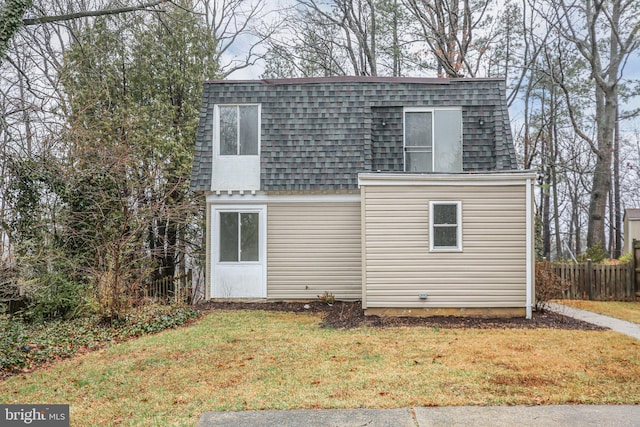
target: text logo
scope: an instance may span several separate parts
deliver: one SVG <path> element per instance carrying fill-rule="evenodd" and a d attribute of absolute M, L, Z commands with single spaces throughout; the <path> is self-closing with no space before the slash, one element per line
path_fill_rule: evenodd
<path fill-rule="evenodd" d="M 35 405 L 0 405 L 0 425 L 9 427 L 14 426 L 35 426 L 58 427 L 69 427 L 70 423 L 69 418 L 69 405 L 62 405 L 58 404 L 54 405 L 37 404 Z"/>

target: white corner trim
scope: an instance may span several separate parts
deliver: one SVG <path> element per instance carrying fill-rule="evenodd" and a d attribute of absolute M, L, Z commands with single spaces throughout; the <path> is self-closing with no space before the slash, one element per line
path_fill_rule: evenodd
<path fill-rule="evenodd" d="M 526 208 L 525 210 L 526 220 L 525 224 L 526 228 L 526 265 L 526 319 L 532 319 L 533 292 L 533 273 L 534 269 L 533 262 L 534 253 L 533 246 L 533 231 L 532 229 L 533 225 L 532 220 L 533 216 L 532 189 L 532 179 L 527 179 L 525 188 L 526 194 Z"/>
<path fill-rule="evenodd" d="M 251 191 L 250 196 L 246 190 L 242 196 L 240 192 L 233 192 L 225 192 L 208 194 L 206 197 L 206 203 L 219 204 L 235 203 L 239 204 L 276 203 L 311 203 L 316 202 L 339 203 L 347 203 L 351 202 L 359 203 L 361 199 L 360 193 L 344 194 L 269 194 L 262 192 L 257 192 Z"/>

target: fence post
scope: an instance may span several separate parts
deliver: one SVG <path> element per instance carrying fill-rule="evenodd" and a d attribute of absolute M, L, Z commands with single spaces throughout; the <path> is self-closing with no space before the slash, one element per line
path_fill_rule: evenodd
<path fill-rule="evenodd" d="M 635 297 L 634 292 L 635 292 L 634 288 L 635 288 L 634 284 L 635 274 L 633 256 L 632 259 L 628 265 L 627 283 L 625 299 L 627 301 L 634 301 Z"/>
<path fill-rule="evenodd" d="M 587 259 L 587 272 L 588 290 L 589 300 L 593 300 L 594 289 L 594 285 L 593 281 L 594 277 L 593 268 L 591 259 Z"/>
<path fill-rule="evenodd" d="M 632 301 L 635 300 L 637 295 L 640 291 L 640 281 L 638 278 L 640 275 L 640 241 L 633 239 L 632 246 L 632 282 L 632 293 L 631 297 Z"/>

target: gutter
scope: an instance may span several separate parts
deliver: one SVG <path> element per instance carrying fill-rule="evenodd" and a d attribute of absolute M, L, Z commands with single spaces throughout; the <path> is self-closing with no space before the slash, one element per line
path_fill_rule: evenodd
<path fill-rule="evenodd" d="M 532 220 L 533 216 L 532 193 L 532 178 L 527 178 L 525 187 L 526 195 L 526 258 L 526 319 L 532 319 L 533 293 L 533 270 L 534 272 L 533 258 L 535 255 L 533 249 L 533 228 Z"/>
<path fill-rule="evenodd" d="M 435 185 L 443 186 L 450 185 L 465 185 L 469 186 L 480 185 L 484 186 L 491 185 L 522 185 L 524 180 L 534 179 L 538 176 L 533 171 L 527 170 L 516 170 L 512 171 L 465 172 L 447 173 L 418 173 L 396 172 L 358 172 L 358 186 L 372 185 L 399 186 L 412 186 Z"/>

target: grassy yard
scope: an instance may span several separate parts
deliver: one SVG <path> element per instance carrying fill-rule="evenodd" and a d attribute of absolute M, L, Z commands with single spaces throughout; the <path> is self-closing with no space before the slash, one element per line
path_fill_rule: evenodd
<path fill-rule="evenodd" d="M 116 321 L 107 324 L 98 316 L 94 316 L 64 320 L 60 319 L 37 322 L 23 321 L 19 318 L 0 315 L 0 379 L 6 375 L 17 372 L 28 372 L 43 364 L 70 357 L 140 336 L 154 333 L 188 323 L 201 315 L 198 311 L 188 306 L 147 304 L 130 310 Z"/>
<path fill-rule="evenodd" d="M 598 403 L 640 403 L 640 342 L 610 331 L 524 330 L 445 329 L 418 327 L 405 328 L 337 330 L 318 328 L 319 318 L 312 315 L 255 311 L 216 311 L 193 325 L 130 341 L 53 365 L 30 374 L 13 377 L 0 383 L 0 403 L 70 403 L 72 425 L 194 425 L 201 413 L 208 410 L 290 409 L 298 408 L 377 408 L 440 405 Z"/>
<path fill-rule="evenodd" d="M 577 308 L 594 312 L 606 315 L 631 322 L 640 324 L 640 302 L 627 302 L 605 301 L 568 300 L 558 300 L 559 303 Z"/>

